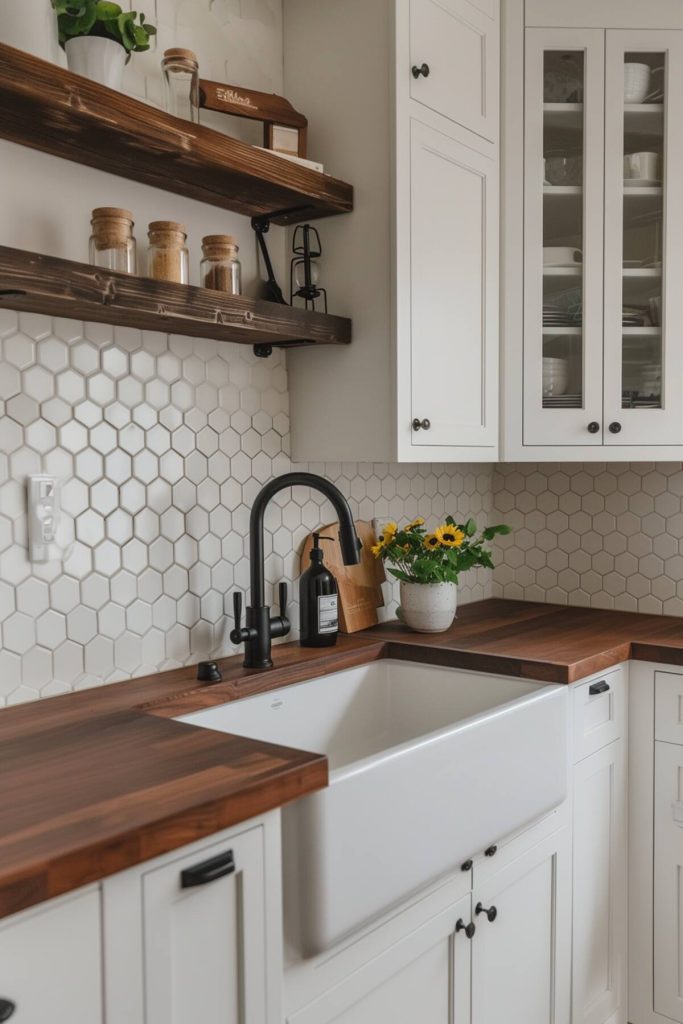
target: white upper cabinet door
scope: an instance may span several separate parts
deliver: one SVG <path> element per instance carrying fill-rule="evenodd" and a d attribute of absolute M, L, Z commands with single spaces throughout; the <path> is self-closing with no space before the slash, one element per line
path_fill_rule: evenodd
<path fill-rule="evenodd" d="M 0 922 L 0 998 L 16 1004 L 11 1024 L 101 1024 L 103 1015 L 102 951 L 100 893 L 93 888 L 81 893 L 51 902 Z"/>
<path fill-rule="evenodd" d="M 571 917 L 571 836 L 569 828 L 564 828 L 507 866 L 474 892 L 473 905 L 476 928 L 472 952 L 472 1024 L 569 1024 L 569 981 Z"/>
<path fill-rule="evenodd" d="M 536 446 L 581 446 L 602 444 L 602 335 L 604 32 L 530 29 L 526 31 L 525 139 L 524 332 L 524 444 Z"/>
<path fill-rule="evenodd" d="M 680 332 L 683 316 L 683 253 L 680 240 L 683 233 L 683 180 L 680 170 L 683 160 L 683 32 L 633 31 L 607 31 L 606 61 L 605 228 L 605 379 L 604 383 L 605 443 L 611 446 L 683 445 L 683 347 Z"/>
<path fill-rule="evenodd" d="M 414 120 L 411 124 L 411 345 L 412 419 L 422 426 L 412 432 L 412 446 L 445 446 L 496 447 L 497 441 L 498 293 L 498 162 L 452 138 Z"/>
<path fill-rule="evenodd" d="M 142 875 L 146 1024 L 180 1024 L 200 1020 L 204 1024 L 266 1024 L 267 1006 L 263 829 L 258 826 L 193 855 L 185 855 Z"/>
<path fill-rule="evenodd" d="M 466 0 L 410 0 L 411 98 L 490 141 L 497 141 L 499 114 L 499 24 L 496 10 L 491 17 Z"/>
<path fill-rule="evenodd" d="M 627 846 L 627 797 L 625 743 L 620 739 L 580 762 L 574 774 L 573 942 L 572 1024 L 603 1024 L 621 1009 L 625 1020 L 627 967 Z"/>

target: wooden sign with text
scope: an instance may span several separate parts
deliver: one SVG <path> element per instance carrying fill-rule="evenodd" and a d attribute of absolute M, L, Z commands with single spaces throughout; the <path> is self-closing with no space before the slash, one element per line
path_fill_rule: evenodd
<path fill-rule="evenodd" d="M 200 106 L 208 110 L 263 122 L 264 128 L 264 146 L 268 149 L 306 158 L 308 121 L 285 99 L 275 94 L 271 94 L 201 79 L 200 84 Z"/>

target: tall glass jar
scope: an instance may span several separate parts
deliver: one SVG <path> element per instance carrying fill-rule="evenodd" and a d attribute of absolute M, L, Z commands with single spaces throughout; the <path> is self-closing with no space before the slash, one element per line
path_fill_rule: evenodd
<path fill-rule="evenodd" d="M 241 264 L 237 257 L 239 249 L 233 237 L 229 235 L 211 235 L 204 238 L 202 244 L 203 257 L 200 270 L 201 282 L 203 287 L 223 292 L 232 295 L 241 295 Z"/>
<path fill-rule="evenodd" d="M 197 57 L 192 51 L 180 48 L 173 48 L 165 51 L 162 61 L 165 103 L 167 111 L 174 116 L 197 123 L 200 121 L 199 74 Z"/>
<path fill-rule="evenodd" d="M 189 253 L 186 244 L 187 235 L 184 225 L 169 221 L 157 221 L 150 223 L 148 233 L 149 242 L 148 253 L 148 276 L 153 279 L 184 284 L 189 284 Z"/>
<path fill-rule="evenodd" d="M 108 270 L 131 274 L 135 274 L 137 269 L 137 251 L 136 242 L 133 232 L 134 223 L 132 212 L 117 208 L 98 208 L 92 211 L 91 219 L 92 231 L 89 246 L 89 260 L 91 264 Z"/>

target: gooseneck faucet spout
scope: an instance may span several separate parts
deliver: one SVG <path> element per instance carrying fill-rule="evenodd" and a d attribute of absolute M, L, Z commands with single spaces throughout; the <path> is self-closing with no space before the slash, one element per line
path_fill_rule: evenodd
<path fill-rule="evenodd" d="M 274 479 L 265 485 L 254 501 L 250 517 L 250 605 L 247 609 L 246 627 L 241 627 L 242 595 L 238 592 L 234 594 L 235 626 L 230 635 L 231 641 L 236 644 L 245 643 L 244 667 L 264 669 L 272 666 L 271 643 L 273 638 L 287 636 L 291 627 L 286 615 L 287 585 L 283 581 L 279 587 L 279 615 L 271 618 L 270 607 L 265 604 L 264 535 L 264 518 L 266 509 L 273 496 L 288 487 L 305 486 L 320 492 L 331 502 L 337 514 L 340 526 L 339 537 L 344 564 L 358 564 L 362 545 L 357 536 L 352 514 L 346 499 L 333 483 L 318 475 L 302 472 L 293 472 Z"/>

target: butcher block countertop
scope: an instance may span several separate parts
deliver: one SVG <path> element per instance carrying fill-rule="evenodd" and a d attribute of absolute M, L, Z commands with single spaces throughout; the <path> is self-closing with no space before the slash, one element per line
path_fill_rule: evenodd
<path fill-rule="evenodd" d="M 275 668 L 265 672 L 243 670 L 240 656 L 220 661 L 223 682 L 198 684 L 195 666 L 2 710 L 0 716 L 0 917 L 115 873 L 292 801 L 327 785 L 327 762 L 325 757 L 174 722 L 172 717 L 386 657 L 478 670 L 566 684 L 632 658 L 683 666 L 683 619 L 489 599 L 463 608 L 450 631 L 432 636 L 411 633 L 393 622 L 340 640 L 336 647 L 316 651 L 289 644 L 274 648 Z"/>

